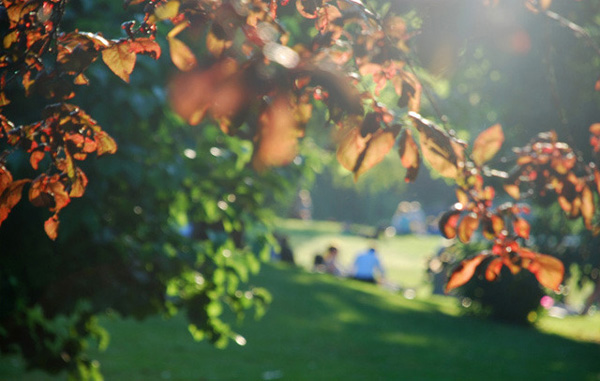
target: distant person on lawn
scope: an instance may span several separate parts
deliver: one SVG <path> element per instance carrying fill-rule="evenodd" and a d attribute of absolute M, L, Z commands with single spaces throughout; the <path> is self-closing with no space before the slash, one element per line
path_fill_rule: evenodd
<path fill-rule="evenodd" d="M 356 257 L 353 268 L 353 278 L 362 281 L 376 284 L 383 279 L 385 273 L 376 252 L 375 248 L 371 247 L 366 251 L 361 253 Z"/>
<path fill-rule="evenodd" d="M 337 276 L 342 276 L 343 272 L 340 267 L 337 260 L 338 254 L 338 248 L 332 245 L 328 247 L 327 252 L 324 258 L 325 272 Z"/>

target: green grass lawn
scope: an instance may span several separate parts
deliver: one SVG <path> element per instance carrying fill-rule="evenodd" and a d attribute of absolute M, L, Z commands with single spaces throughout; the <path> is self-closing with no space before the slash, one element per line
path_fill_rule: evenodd
<path fill-rule="evenodd" d="M 265 316 L 257 321 L 250 319 L 236 329 L 248 340 L 244 347 L 231 343 L 225 350 L 218 350 L 203 342 L 194 342 L 188 334 L 184 317 L 179 317 L 166 321 L 154 318 L 139 322 L 128 319 L 102 319 L 112 336 L 108 351 L 93 354 L 102 364 L 101 368 L 106 380 L 423 380 L 600 380 L 600 315 L 585 317 L 574 316 L 563 319 L 544 317 L 539 321 L 539 329 L 518 327 L 461 316 L 455 300 L 449 297 L 420 294 L 414 300 L 405 299 L 402 295 L 377 286 L 310 272 L 301 267 L 291 267 L 276 263 L 266 264 L 252 283 L 268 288 L 273 295 L 273 302 Z M 398 282 L 419 285 L 419 276 L 407 279 L 411 263 L 421 265 L 426 252 L 400 252 L 396 262 L 382 240 L 379 244 L 387 267 L 408 272 L 397 277 Z M 16 358 L 0 360 L 0 380 L 41 380 L 54 379 L 39 373 L 23 373 Z M 320 230 L 303 238 L 293 237 L 299 263 L 321 244 Z M 437 241 L 425 244 L 415 237 L 392 238 L 388 243 L 413 242 L 422 244 L 422 251 L 437 246 Z M 348 255 L 353 256 L 353 241 L 359 246 L 363 239 L 336 235 L 332 232 L 332 238 L 343 238 L 348 244 Z M 410 254 L 416 257 L 401 260 Z"/>
<path fill-rule="evenodd" d="M 427 259 L 436 253 L 442 242 L 442 238 L 438 236 L 416 236 L 412 235 L 387 237 L 382 235 L 378 240 L 371 239 L 355 234 L 344 233 L 340 224 L 333 222 L 321 222 L 294 220 L 283 220 L 277 223 L 279 232 L 289 236 L 290 245 L 294 251 L 296 263 L 309 271 L 312 267 L 315 254 L 323 254 L 328 246 L 333 244 L 339 248 L 338 258 L 341 265 L 345 269 L 350 270 L 355 257 L 358 253 L 367 249 L 369 245 L 374 244 L 379 252 L 379 256 L 386 273 L 386 279 L 392 283 L 406 287 L 418 288 L 426 287 L 425 272 Z M 349 231 L 372 234 L 374 230 L 361 226 L 351 226 Z"/>

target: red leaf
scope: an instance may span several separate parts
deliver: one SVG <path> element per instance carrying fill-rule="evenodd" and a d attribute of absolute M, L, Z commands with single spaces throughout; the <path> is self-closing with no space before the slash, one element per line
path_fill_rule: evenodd
<path fill-rule="evenodd" d="M 44 229 L 46 233 L 51 240 L 55 240 L 57 237 L 58 230 L 60 222 L 57 214 L 55 214 L 47 220 L 45 221 L 44 225 Z"/>
<path fill-rule="evenodd" d="M 582 204 L 581 207 L 581 212 L 586 228 L 592 230 L 592 220 L 594 216 L 595 212 L 595 208 L 594 199 L 593 193 L 590 188 L 586 185 L 583 189 L 581 195 Z"/>
<path fill-rule="evenodd" d="M 496 124 L 481 132 L 475 140 L 471 157 L 476 165 L 482 165 L 493 157 L 500 149 L 504 141 L 504 135 L 500 124 Z"/>
<path fill-rule="evenodd" d="M 477 229 L 479 225 L 479 219 L 476 213 L 470 213 L 464 217 L 460 223 L 458 227 L 458 236 L 460 241 L 467 244 L 470 240 L 472 235 Z"/>
<path fill-rule="evenodd" d="M 463 260 L 453 271 L 446 285 L 445 292 L 447 293 L 451 290 L 455 288 L 463 285 L 469 281 L 474 274 L 476 269 L 479 265 L 488 255 L 487 253 L 482 253 L 471 258 Z"/>
<path fill-rule="evenodd" d="M 26 179 L 22 179 L 13 182 L 8 185 L 3 191 L 0 195 L 0 224 L 5 220 L 12 209 L 20 200 L 22 196 L 22 190 L 25 184 L 30 182 L 32 180 Z"/>
<path fill-rule="evenodd" d="M 399 153 L 403 167 L 407 169 L 405 180 L 407 182 L 411 182 L 416 179 L 420 165 L 420 156 L 417 145 L 415 142 L 410 129 L 403 129 L 399 141 Z"/>

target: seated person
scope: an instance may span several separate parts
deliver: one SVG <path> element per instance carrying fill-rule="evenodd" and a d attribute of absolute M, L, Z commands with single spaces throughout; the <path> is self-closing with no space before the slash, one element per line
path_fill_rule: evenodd
<path fill-rule="evenodd" d="M 353 278 L 362 281 L 372 283 L 378 283 L 378 280 L 382 279 L 384 275 L 384 271 L 376 252 L 375 248 L 371 247 L 367 251 L 360 254 L 356 257 L 353 268 Z"/>

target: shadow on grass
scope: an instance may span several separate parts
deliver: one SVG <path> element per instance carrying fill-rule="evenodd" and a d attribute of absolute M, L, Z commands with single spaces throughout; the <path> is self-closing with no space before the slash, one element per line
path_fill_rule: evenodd
<path fill-rule="evenodd" d="M 268 288 L 273 295 L 273 302 L 265 317 L 257 321 L 248 319 L 238 330 L 249 342 L 243 347 L 232 344 L 224 350 L 218 350 L 205 343 L 195 343 L 187 332 L 184 319 L 180 317 L 167 321 L 156 318 L 141 323 L 129 320 L 104 321 L 113 338 L 108 350 L 97 355 L 107 380 L 250 380 L 273 379 L 296 380 L 540 380 L 600 380 L 600 345 L 573 341 L 555 335 L 543 334 L 531 328 L 518 327 L 463 317 L 455 317 L 440 312 L 441 305 L 431 301 L 408 300 L 372 285 L 267 264 L 255 280 L 256 284 Z M 29 373 L 24 379 L 46 379 Z"/>

